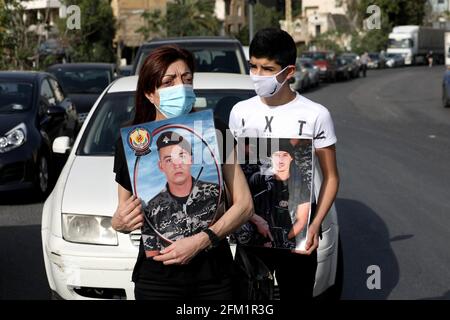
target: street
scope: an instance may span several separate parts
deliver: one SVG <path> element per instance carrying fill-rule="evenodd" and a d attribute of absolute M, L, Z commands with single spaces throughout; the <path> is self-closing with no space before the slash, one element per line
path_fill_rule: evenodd
<path fill-rule="evenodd" d="M 305 96 L 326 106 L 333 116 L 338 139 L 337 152 L 341 183 L 336 205 L 338 212 L 344 258 L 344 282 L 342 299 L 450 299 L 450 258 L 447 245 L 450 241 L 450 201 L 449 197 L 450 183 L 450 110 L 442 107 L 441 98 L 443 66 L 430 67 L 413 67 L 384 70 L 368 71 L 368 77 L 350 81 L 326 84 L 305 94 Z M 0 299 L 50 299 L 50 294 L 43 264 L 40 231 L 40 217 L 43 205 L 31 195 L 0 194 L 0 240 L 2 244 L 0 254 Z M 368 266 L 379 266 L 381 274 L 381 288 L 369 290 L 367 286 Z"/>

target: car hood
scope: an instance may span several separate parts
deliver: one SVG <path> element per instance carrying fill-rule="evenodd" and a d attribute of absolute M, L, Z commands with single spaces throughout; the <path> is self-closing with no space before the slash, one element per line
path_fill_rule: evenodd
<path fill-rule="evenodd" d="M 90 94 L 91 93 L 87 93 L 85 94 L 70 94 L 68 95 L 71 100 L 75 106 L 78 113 L 88 113 L 94 104 L 97 99 L 100 95 L 100 93 Z"/>
<path fill-rule="evenodd" d="M 18 113 L 0 113 L 0 136 L 2 136 L 9 131 L 19 124 L 23 122 L 23 123 L 27 123 L 28 113 L 22 113 L 16 112 Z"/>
<path fill-rule="evenodd" d="M 62 203 L 62 212 L 67 213 L 108 216 L 112 216 L 116 209 L 117 205 L 117 184 L 114 178 L 113 165 L 114 158 L 110 156 L 106 157 L 99 157 L 77 156 L 73 163 L 65 185 Z"/>

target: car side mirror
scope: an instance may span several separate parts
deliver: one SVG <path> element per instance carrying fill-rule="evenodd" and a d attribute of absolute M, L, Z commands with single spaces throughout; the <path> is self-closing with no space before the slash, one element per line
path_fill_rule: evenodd
<path fill-rule="evenodd" d="M 59 154 L 64 154 L 71 149 L 70 142 L 70 138 L 67 136 L 57 137 L 53 142 L 52 149 L 54 153 Z"/>
<path fill-rule="evenodd" d="M 64 117 L 66 111 L 63 107 L 59 106 L 49 106 L 47 110 L 47 115 L 51 117 Z"/>

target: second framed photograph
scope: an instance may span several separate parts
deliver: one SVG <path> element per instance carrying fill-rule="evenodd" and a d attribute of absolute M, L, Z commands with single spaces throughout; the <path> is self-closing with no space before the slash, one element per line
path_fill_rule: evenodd
<path fill-rule="evenodd" d="M 313 152 L 312 139 L 287 138 L 240 137 L 237 144 L 238 158 L 245 174 L 253 197 L 255 213 L 252 219 L 234 233 L 233 237 L 240 245 L 267 247 L 281 249 L 287 249 L 304 250 L 312 210 L 311 206 L 312 200 Z"/>

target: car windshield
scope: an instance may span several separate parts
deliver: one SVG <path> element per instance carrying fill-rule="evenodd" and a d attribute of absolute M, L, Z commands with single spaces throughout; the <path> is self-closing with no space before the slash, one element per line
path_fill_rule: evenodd
<path fill-rule="evenodd" d="M 62 86 L 65 92 L 69 93 L 69 94 L 86 93 L 100 94 L 108 85 L 112 80 L 112 76 L 110 70 L 100 69 L 96 69 L 90 68 L 88 69 L 66 70 L 60 69 L 50 72 L 55 75 Z"/>
<path fill-rule="evenodd" d="M 203 44 L 193 43 L 184 43 L 179 45 L 193 53 L 195 60 L 195 67 L 197 72 L 216 72 L 231 73 L 246 74 L 247 72 L 245 59 L 240 51 L 239 46 L 232 44 L 225 46 L 222 44 L 207 43 Z M 138 58 L 138 64 L 136 74 L 137 74 L 142 66 L 145 59 L 153 49 L 154 50 L 158 45 L 146 47 Z"/>
<path fill-rule="evenodd" d="M 96 156 L 110 156 L 114 155 L 115 142 L 119 139 L 120 128 L 131 124 L 135 111 L 135 92 L 124 92 L 122 93 L 116 93 L 106 94 L 99 104 L 84 133 L 77 151 L 77 155 Z M 215 111 L 216 116 L 228 124 L 229 115 L 233 106 L 238 102 L 242 100 L 247 99 L 255 95 L 254 90 L 222 90 L 218 89 L 214 90 L 196 90 L 196 97 L 195 110 L 199 111 L 211 108 Z"/>
<path fill-rule="evenodd" d="M 413 40 L 411 39 L 399 39 L 401 40 L 393 39 L 389 39 L 388 42 L 388 47 L 391 48 L 412 48 L 413 46 Z"/>
<path fill-rule="evenodd" d="M 31 109 L 32 103 L 33 90 L 33 86 L 31 83 L 10 81 L 6 81 L 0 80 L 0 113 L 12 113 L 23 112 Z"/>

